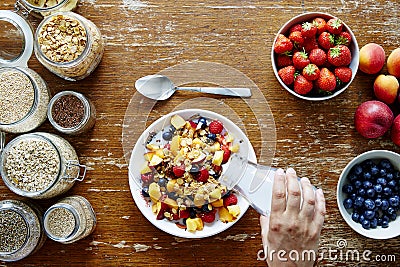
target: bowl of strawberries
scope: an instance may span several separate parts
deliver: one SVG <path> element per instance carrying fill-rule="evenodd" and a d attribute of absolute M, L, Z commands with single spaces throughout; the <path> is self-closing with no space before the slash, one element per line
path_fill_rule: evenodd
<path fill-rule="evenodd" d="M 359 61 L 359 50 L 357 41 L 352 31 L 343 21 L 338 18 L 326 13 L 315 12 L 311 12 L 296 16 L 283 25 L 276 35 L 272 48 L 271 57 L 273 70 L 280 84 L 290 93 L 302 99 L 316 101 L 330 99 L 338 95 L 347 89 L 353 80 L 358 69 Z"/>

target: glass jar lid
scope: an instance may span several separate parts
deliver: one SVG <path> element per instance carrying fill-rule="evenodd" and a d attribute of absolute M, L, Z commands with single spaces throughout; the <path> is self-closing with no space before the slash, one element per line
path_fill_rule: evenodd
<path fill-rule="evenodd" d="M 0 67 L 27 67 L 27 63 L 31 56 L 33 51 L 33 34 L 32 29 L 28 22 L 25 19 L 14 12 L 9 10 L 0 10 Z"/>

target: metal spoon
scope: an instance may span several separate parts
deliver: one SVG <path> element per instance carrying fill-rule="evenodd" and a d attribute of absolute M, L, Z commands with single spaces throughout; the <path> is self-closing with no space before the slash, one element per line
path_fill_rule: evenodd
<path fill-rule="evenodd" d="M 138 92 L 147 97 L 154 100 L 165 100 L 172 96 L 173 93 L 177 90 L 181 90 L 206 93 L 213 94 L 233 96 L 242 97 L 251 97 L 251 90 L 248 88 L 229 88 L 207 87 L 176 87 L 168 77 L 161 75 L 149 75 L 139 79 L 135 82 L 135 86 Z"/>

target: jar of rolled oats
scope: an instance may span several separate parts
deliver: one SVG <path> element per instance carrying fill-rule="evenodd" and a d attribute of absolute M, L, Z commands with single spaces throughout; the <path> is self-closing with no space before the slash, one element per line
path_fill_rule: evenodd
<path fill-rule="evenodd" d="M 0 261 L 12 262 L 20 260 L 34 253 L 40 249 L 46 240 L 46 236 L 44 233 L 42 222 L 42 212 L 39 206 L 37 206 L 29 202 L 17 200 L 2 200 L 0 203 Z"/>
<path fill-rule="evenodd" d="M 38 132 L 19 136 L 9 142 L 4 148 L 1 155 L 0 164 L 0 174 L 5 184 L 10 190 L 19 195 L 35 199 L 46 199 L 54 197 L 64 193 L 70 189 L 76 181 L 82 181 L 86 174 L 86 166 L 80 164 L 76 152 L 69 142 L 59 136 L 48 133 Z"/>
<path fill-rule="evenodd" d="M 58 12 L 44 18 L 36 30 L 34 46 L 36 56 L 41 63 L 48 69 L 55 74 L 67 80 L 74 81 L 83 79 L 92 73 L 100 62 L 104 51 L 104 42 L 100 32 L 96 25 L 89 20 L 73 12 Z"/>
<path fill-rule="evenodd" d="M 37 17 L 47 16 L 52 13 L 62 11 L 70 11 L 75 10 L 78 4 L 78 0 L 16 0 L 15 8 L 19 11 L 26 15 L 31 13 Z"/>
<path fill-rule="evenodd" d="M 30 131 L 36 128 L 46 120 L 47 108 L 50 98 L 50 94 L 45 81 L 34 71 L 26 65 L 32 54 L 33 48 L 33 34 L 30 25 L 24 18 L 13 12 L 4 10 L 0 10 L 0 97 L 1 101 L 0 110 L 0 131 L 15 133 L 22 133 Z"/>

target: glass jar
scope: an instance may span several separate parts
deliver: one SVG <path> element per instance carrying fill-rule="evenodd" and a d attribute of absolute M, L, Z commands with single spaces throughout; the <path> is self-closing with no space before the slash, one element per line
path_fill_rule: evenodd
<path fill-rule="evenodd" d="M 15 13 L 10 11 L 0 10 L 0 36 L 1 40 L 9 40 L 7 45 L 0 46 L 0 98 L 2 102 L 0 106 L 0 130 L 12 133 L 24 133 L 35 129 L 45 121 L 47 112 L 47 108 L 50 98 L 50 94 L 45 81 L 34 71 L 28 68 L 27 63 L 32 54 L 33 46 L 33 36 L 31 28 L 27 21 Z M 16 39 L 11 39 L 6 35 L 9 31 Z M 23 45 L 18 46 L 18 36 L 20 36 Z M 10 50 L 12 46 L 16 46 L 16 51 Z"/>
<path fill-rule="evenodd" d="M 8 262 L 20 260 L 34 253 L 40 249 L 45 241 L 46 237 L 43 230 L 42 219 L 42 213 L 40 208 L 32 203 L 16 200 L 1 200 L 0 205 L 0 261 L 4 261 Z"/>
<path fill-rule="evenodd" d="M 96 112 L 95 107 L 91 101 L 82 94 L 72 91 L 62 91 L 54 96 L 51 100 L 48 106 L 47 115 L 48 118 L 53 127 L 60 132 L 73 135 L 80 134 L 89 130 L 95 125 L 96 117 Z"/>
<path fill-rule="evenodd" d="M 59 11 L 70 11 L 75 10 L 78 4 L 78 0 L 16 0 L 15 6 L 17 10 L 22 10 L 24 14 L 29 14 L 32 10 L 34 13 L 32 14 L 37 17 L 46 16 L 52 13 Z"/>
<path fill-rule="evenodd" d="M 100 31 L 94 23 L 87 19 L 73 12 L 57 12 L 43 19 L 36 31 L 34 44 L 36 57 L 45 67 L 58 76 L 67 80 L 74 81 L 83 79 L 92 73 L 100 62 L 104 51 L 104 43 Z"/>
<path fill-rule="evenodd" d="M 74 149 L 66 140 L 59 136 L 47 133 L 38 132 L 19 136 L 9 142 L 5 147 L 1 155 L 0 166 L 0 173 L 3 180 L 7 187 L 16 194 L 27 197 L 37 199 L 46 199 L 54 197 L 67 191 L 74 185 L 75 181 L 82 181 L 86 174 L 86 166 L 79 164 L 78 157 Z"/>
<path fill-rule="evenodd" d="M 65 244 L 72 243 L 86 237 L 94 231 L 97 222 L 95 213 L 91 205 L 87 199 L 81 196 L 73 195 L 60 200 L 55 204 L 53 205 L 45 212 L 43 221 L 46 234 L 52 240 Z"/>

